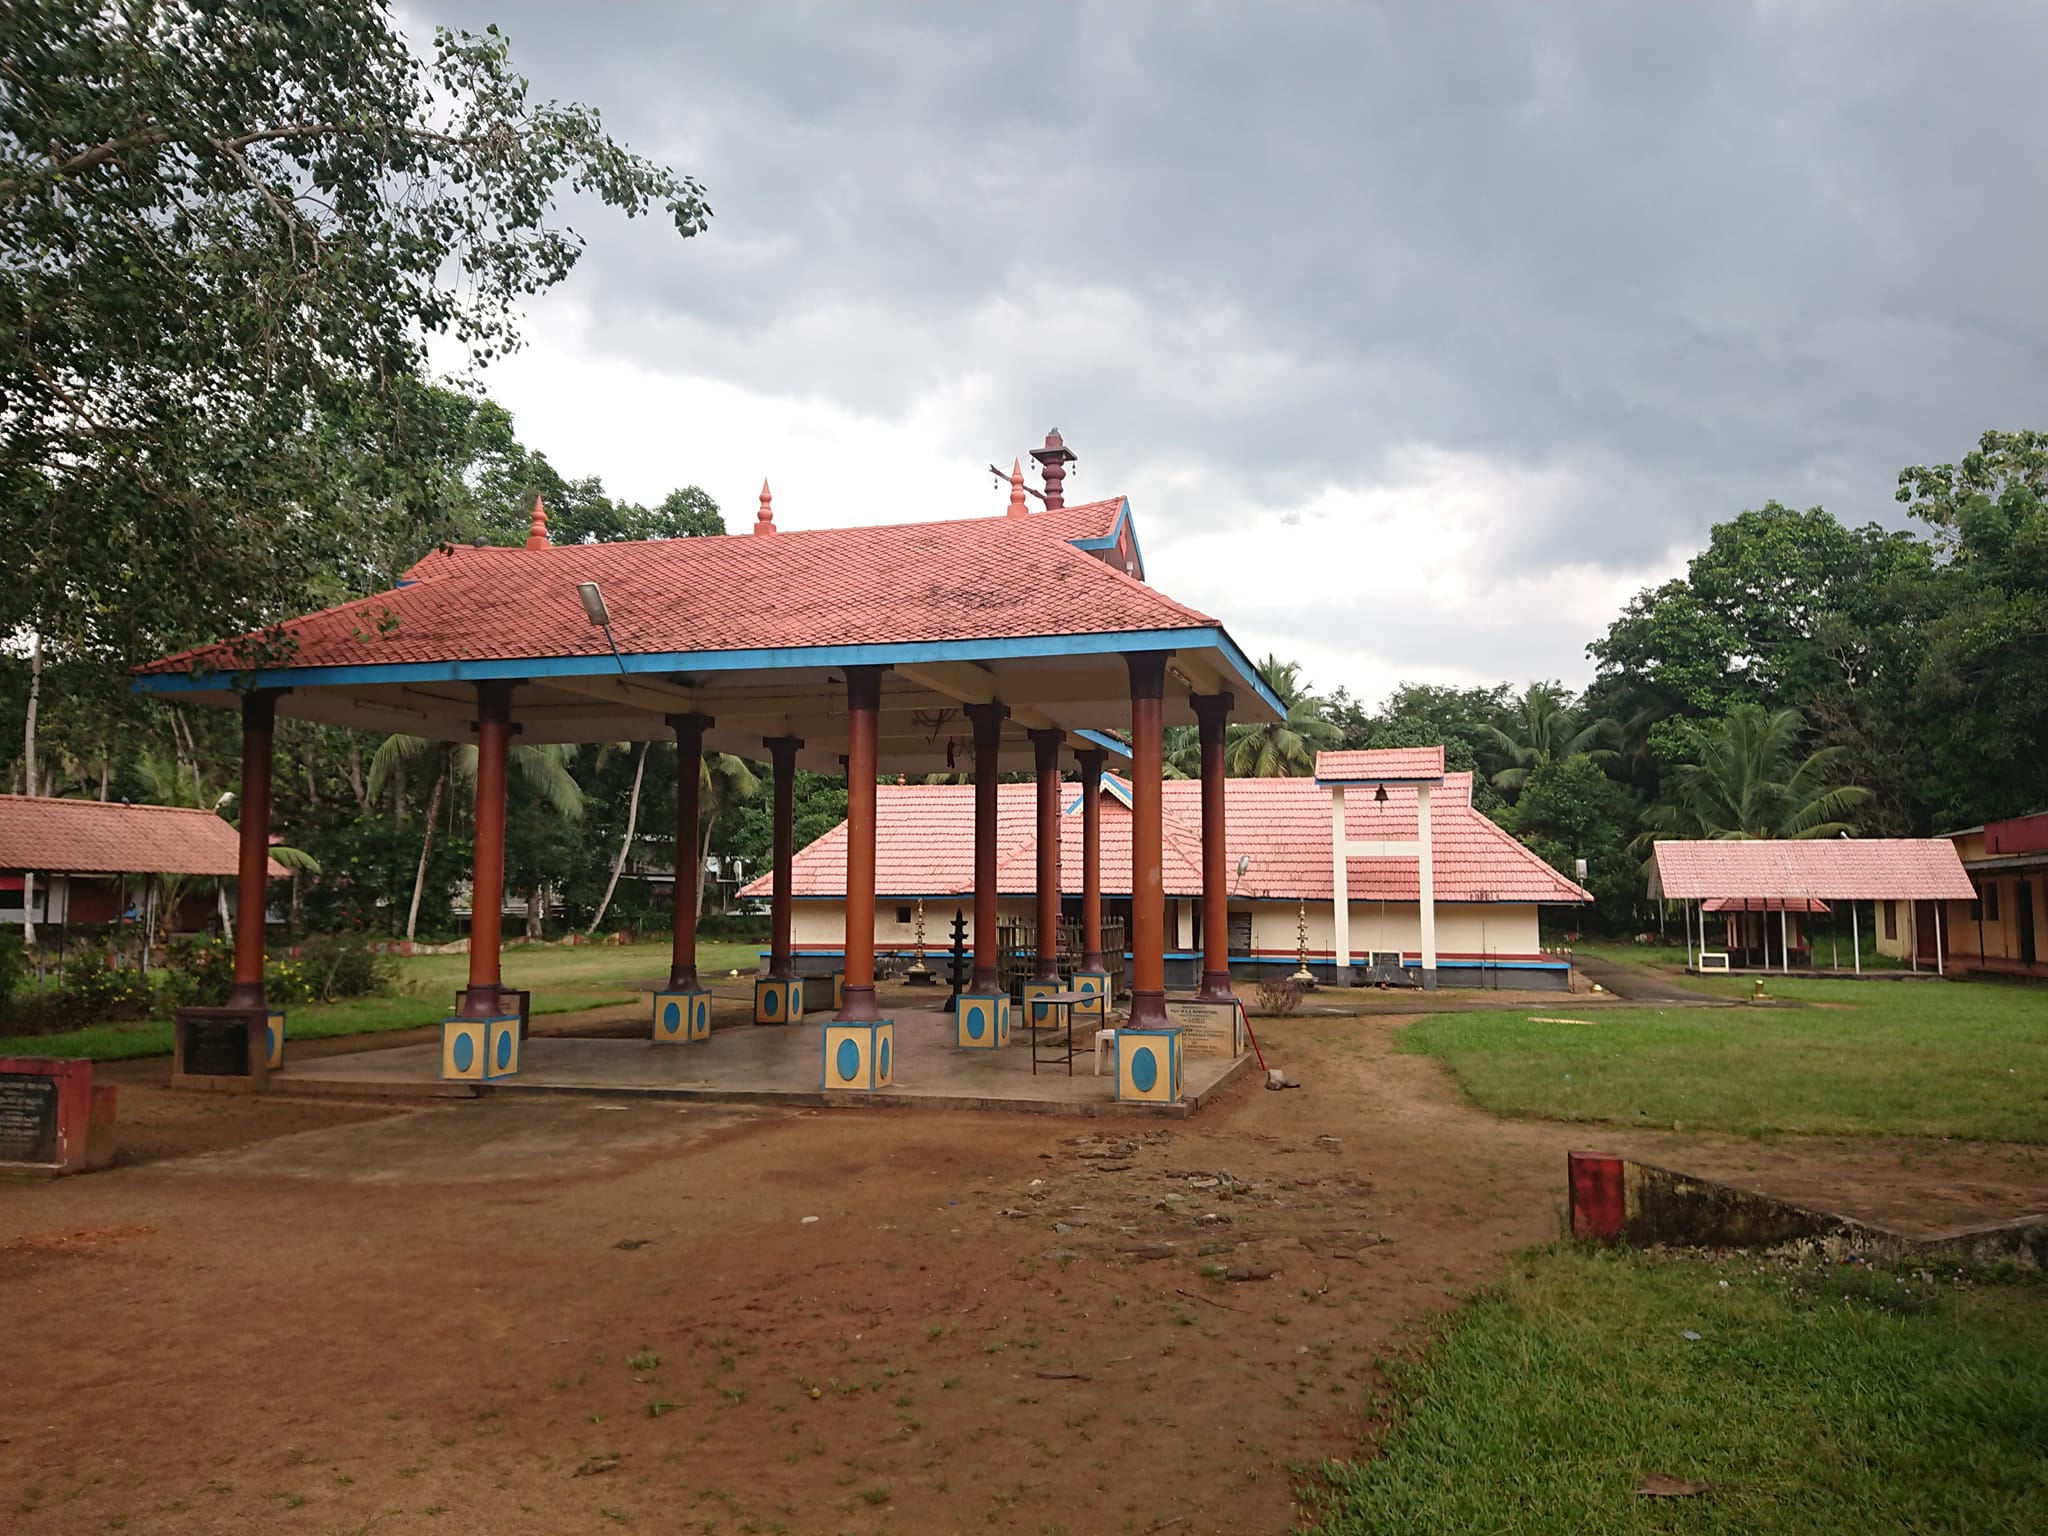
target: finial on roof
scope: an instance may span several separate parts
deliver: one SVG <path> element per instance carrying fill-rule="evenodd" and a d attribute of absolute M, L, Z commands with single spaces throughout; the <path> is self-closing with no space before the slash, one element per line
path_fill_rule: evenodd
<path fill-rule="evenodd" d="M 1013 460 L 1013 468 L 1010 474 L 1010 494 L 1007 510 L 1007 516 L 1020 517 L 1029 515 L 1021 467 L 1021 459 Z"/>
<path fill-rule="evenodd" d="M 760 494 L 757 520 L 752 530 L 754 534 L 772 534 L 777 532 L 773 519 L 770 486 L 765 477 Z"/>
<path fill-rule="evenodd" d="M 1063 483 L 1067 473 L 1066 466 L 1078 457 L 1065 447 L 1058 428 L 1048 431 L 1043 447 L 1031 450 L 1032 455 L 1041 467 L 1044 484 L 1043 498 L 1046 509 L 1056 509 L 1064 506 Z"/>
<path fill-rule="evenodd" d="M 537 493 L 535 501 L 528 535 L 524 547 L 530 549 L 546 548 L 551 546 L 546 514 L 542 497 Z"/>

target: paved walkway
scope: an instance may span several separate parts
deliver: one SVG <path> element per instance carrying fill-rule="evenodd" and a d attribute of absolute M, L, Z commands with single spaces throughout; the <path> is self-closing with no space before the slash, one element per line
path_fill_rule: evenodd
<path fill-rule="evenodd" d="M 1619 963 L 1584 955 L 1575 955 L 1572 962 L 1582 975 L 1624 1001 L 1692 1006 L 1722 1006 L 1722 1001 L 1685 987 L 1644 967 Z"/>
<path fill-rule="evenodd" d="M 647 1039 L 529 1038 L 523 1045 L 519 1074 L 486 1086 L 441 1081 L 439 1043 L 378 1049 L 292 1062 L 268 1079 L 272 1091 L 454 1096 L 548 1093 L 642 1096 L 713 1102 L 1007 1109 L 1069 1114 L 1128 1113 L 1185 1116 L 1251 1063 L 1252 1057 L 1188 1056 L 1184 1066 L 1184 1099 L 1180 1105 L 1117 1104 L 1111 1063 L 1096 1077 L 1092 1043 L 1081 1048 L 1070 1076 L 1064 1064 L 1043 1064 L 1033 1073 L 1027 1031 L 1016 1031 L 1010 1048 L 986 1051 L 957 1050 L 950 1014 L 899 1009 L 895 1019 L 893 1085 L 879 1092 L 825 1091 L 822 1087 L 823 1025 L 719 1027 L 701 1045 L 657 1045 Z"/>

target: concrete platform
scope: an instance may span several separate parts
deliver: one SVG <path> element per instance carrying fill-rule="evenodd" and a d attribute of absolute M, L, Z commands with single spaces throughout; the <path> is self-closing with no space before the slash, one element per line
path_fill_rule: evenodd
<path fill-rule="evenodd" d="M 895 1014 L 893 1085 L 879 1092 L 824 1091 L 820 1085 L 823 1021 L 799 1026 L 719 1026 L 702 1045 L 656 1045 L 645 1039 L 530 1038 L 522 1045 L 520 1073 L 487 1085 L 441 1081 L 439 1045 L 414 1045 L 301 1060 L 269 1075 L 269 1092 L 449 1097 L 557 1094 L 645 1097 L 730 1103 L 992 1109 L 1060 1114 L 1185 1117 L 1252 1065 L 1252 1058 L 1188 1057 L 1183 1071 L 1184 1099 L 1173 1105 L 1117 1104 L 1112 1069 L 1095 1077 L 1092 1037 L 1074 1061 L 1074 1073 L 1043 1064 L 1032 1074 L 1028 1031 L 1020 1031 L 1009 1049 L 965 1052 L 956 1048 L 950 1013 L 900 1010 Z"/>

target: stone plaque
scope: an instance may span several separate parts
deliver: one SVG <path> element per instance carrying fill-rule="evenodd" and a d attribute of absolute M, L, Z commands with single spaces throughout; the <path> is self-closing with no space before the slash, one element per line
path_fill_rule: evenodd
<path fill-rule="evenodd" d="M 189 1016 L 181 1022 L 185 1032 L 183 1071 L 190 1076 L 248 1076 L 250 1019 L 245 1016 L 210 1016 L 198 1014 Z"/>
<path fill-rule="evenodd" d="M 1166 1006 L 1169 1021 L 1181 1030 L 1184 1050 L 1191 1055 L 1233 1057 L 1241 1053 L 1236 1004 L 1198 1001 L 1189 999 L 1168 999 Z"/>
<path fill-rule="evenodd" d="M 55 1164 L 58 1156 L 58 1084 L 52 1075 L 0 1072 L 0 1162 Z"/>

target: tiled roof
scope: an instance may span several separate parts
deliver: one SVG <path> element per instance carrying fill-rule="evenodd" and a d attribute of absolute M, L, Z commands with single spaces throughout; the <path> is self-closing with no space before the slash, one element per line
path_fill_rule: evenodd
<path fill-rule="evenodd" d="M 601 583 L 619 650 L 631 655 L 974 640 L 1203 628 L 1217 623 L 1067 542 L 1069 529 L 1111 524 L 1120 499 L 1020 517 L 527 549 L 460 547 L 426 557 L 410 584 L 287 623 L 296 646 L 287 666 L 302 667 L 609 655 L 605 634 L 588 621 L 577 595 L 579 581 Z M 140 671 L 187 671 L 202 657 L 232 666 L 238 654 L 229 643 L 157 660 Z"/>
<path fill-rule="evenodd" d="M 1094 502 L 1068 505 L 1061 508 L 1035 512 L 1031 520 L 1041 529 L 1069 541 L 1107 538 L 1114 530 L 1125 501 L 1124 497 L 1117 496 Z"/>
<path fill-rule="evenodd" d="M 1808 840 L 1738 840 L 1658 841 L 1654 846 L 1655 890 L 1670 899 L 1745 897 L 1776 901 L 1802 897 L 1845 900 L 1972 899 L 1976 893 L 1952 842 L 1945 839 L 1816 839 Z"/>
<path fill-rule="evenodd" d="M 1306 778 L 1229 779 L 1226 803 L 1228 862 L 1232 895 L 1265 899 L 1328 901 L 1332 896 L 1330 793 Z M 880 785 L 877 794 L 877 892 L 883 896 L 968 897 L 973 883 L 973 786 Z M 1592 898 L 1470 805 L 1471 775 L 1453 773 L 1431 797 L 1437 900 L 1447 902 L 1584 902 Z M 1201 885 L 1200 781 L 1176 780 L 1163 784 L 1164 884 L 1169 896 L 1199 896 Z M 1005 895 L 1027 895 L 1036 887 L 1035 786 L 1025 783 L 999 786 L 998 885 Z M 844 823 L 796 854 L 792 892 L 803 899 L 844 895 L 845 833 Z M 1346 876 L 1352 900 L 1416 901 L 1417 862 L 1410 858 L 1351 859 Z M 1347 832 L 1354 838 L 1391 840 L 1415 838 L 1416 791 L 1395 784 L 1386 803 L 1347 804 Z M 1105 790 L 1102 808 L 1103 889 L 1107 895 L 1127 895 L 1131 889 L 1130 812 Z M 1081 880 L 1081 812 L 1071 784 L 1062 793 L 1061 890 L 1077 894 Z M 765 875 L 745 887 L 746 895 L 768 895 L 772 881 Z"/>
<path fill-rule="evenodd" d="M 1703 902 L 1703 910 L 1711 914 L 1747 911 L 1770 912 L 1788 911 L 1794 913 L 1825 915 L 1831 911 L 1829 904 L 1821 899 L 1801 897 L 1775 901 L 1752 897 L 1720 897 Z"/>
<path fill-rule="evenodd" d="M 1318 753 L 1314 776 L 1318 783 L 1394 783 L 1442 779 L 1445 773 L 1444 749 L 1441 745 L 1428 747 L 1327 751 Z"/>
<path fill-rule="evenodd" d="M 238 834 L 232 826 L 208 810 L 38 797 L 0 796 L 0 869 L 57 874 L 160 874 L 231 877 L 238 872 Z M 289 872 L 271 860 L 270 875 L 282 876 Z"/>

